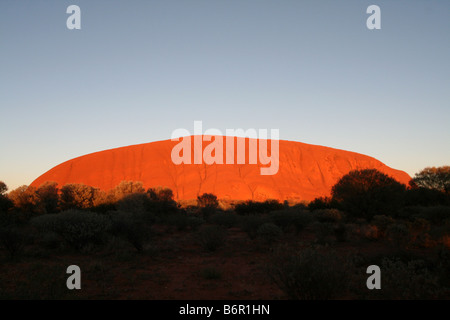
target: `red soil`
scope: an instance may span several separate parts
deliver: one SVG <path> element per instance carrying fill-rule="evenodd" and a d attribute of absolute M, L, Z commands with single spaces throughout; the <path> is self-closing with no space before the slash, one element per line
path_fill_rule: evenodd
<path fill-rule="evenodd" d="M 168 187 L 174 191 L 175 200 L 184 200 L 195 199 L 198 195 L 206 192 L 215 194 L 219 199 L 242 200 L 259 200 L 271 199 L 300 201 L 304 200 L 309 201 L 317 197 L 330 195 L 331 187 L 344 175 L 353 169 L 377 169 L 406 185 L 410 179 L 408 173 L 390 168 L 374 158 L 353 152 L 297 142 L 279 140 L 279 171 L 273 175 L 261 175 L 260 168 L 269 166 L 260 164 L 248 164 L 249 139 L 245 139 L 246 147 L 246 164 L 186 164 L 175 165 L 171 159 L 172 148 L 179 142 L 168 140 L 124 147 L 88 154 L 65 162 L 53 168 L 36 179 L 31 185 L 37 187 L 47 181 L 55 181 L 61 186 L 70 183 L 81 183 L 99 188 L 106 191 L 112 189 L 122 181 L 141 181 L 145 187 Z M 237 141 L 245 138 L 234 138 L 235 150 L 237 150 Z M 203 150 L 212 142 L 203 141 Z M 226 143 L 224 138 L 224 156 Z M 235 163 L 237 151 L 235 151 Z"/>

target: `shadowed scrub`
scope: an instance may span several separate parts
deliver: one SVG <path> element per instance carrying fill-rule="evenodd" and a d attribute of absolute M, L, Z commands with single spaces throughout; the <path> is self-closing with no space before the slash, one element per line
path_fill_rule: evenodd
<path fill-rule="evenodd" d="M 38 229 L 43 232 L 54 232 L 62 239 L 66 245 L 78 251 L 90 244 L 99 244 L 104 241 L 106 233 L 111 226 L 111 222 L 107 217 L 91 212 L 73 210 L 69 210 L 55 215 L 43 215 L 33 219 L 31 222 Z"/>
<path fill-rule="evenodd" d="M 20 188 L 11 195 L 5 194 L 6 185 L 0 183 L 0 260 L 2 267 L 0 297 L 11 298 L 39 297 L 39 289 L 43 298 L 89 297 L 100 298 L 107 297 L 128 298 L 132 292 L 136 297 L 169 298 L 208 298 L 220 291 L 225 299 L 230 296 L 229 292 L 239 292 L 239 297 L 263 299 L 277 298 L 302 299 L 386 299 L 449 298 L 450 215 L 449 206 L 444 202 L 436 204 L 435 199 L 447 199 L 445 192 L 432 189 L 433 195 L 420 198 L 419 205 L 411 205 L 408 199 L 398 207 L 386 193 L 399 191 L 395 183 L 375 172 L 357 172 L 355 177 L 338 184 L 342 188 L 335 199 L 320 199 L 308 206 L 275 200 L 255 201 L 230 200 L 227 210 L 216 206 L 220 202 L 214 194 L 202 194 L 187 205 L 174 201 L 174 193 L 166 187 L 144 189 L 141 182 L 126 181 L 107 192 L 83 185 L 71 185 L 60 190 L 51 182 L 37 188 Z M 65 265 L 57 267 L 58 279 L 56 284 L 50 266 L 65 259 L 78 262 L 84 273 L 87 285 L 77 293 L 65 293 Z M 380 266 L 383 271 L 382 292 L 368 292 L 366 268 L 372 264 Z M 164 270 L 164 281 L 154 281 L 159 270 Z M 198 281 L 203 281 L 209 285 L 199 289 Z M 357 259 L 345 255 L 357 251 Z M 226 289 L 218 286 L 214 279 L 226 285 Z M 261 261 L 267 261 L 267 269 L 261 268 Z M 26 292 L 25 281 L 29 281 L 30 292 Z M 155 290 L 148 291 L 148 280 Z M 407 189 L 421 193 L 426 189 Z"/>
<path fill-rule="evenodd" d="M 318 248 L 308 248 L 298 251 L 292 248 L 285 246 L 280 246 L 273 253 L 267 267 L 267 271 L 269 276 L 283 291 L 289 299 L 302 300 L 318 300 L 335 299 L 345 297 L 348 290 L 349 278 L 353 271 L 353 267 L 349 260 L 339 255 L 333 251 L 325 251 Z"/>
<path fill-rule="evenodd" d="M 220 247 L 224 245 L 226 238 L 226 231 L 221 227 L 215 225 L 203 226 L 198 232 L 197 237 L 199 242 L 205 250 L 211 252 L 216 251 Z"/>

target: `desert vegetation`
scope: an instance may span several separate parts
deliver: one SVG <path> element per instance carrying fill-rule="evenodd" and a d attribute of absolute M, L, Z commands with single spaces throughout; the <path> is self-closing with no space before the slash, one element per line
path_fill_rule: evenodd
<path fill-rule="evenodd" d="M 5 183 L 0 182 L 0 259 L 2 266 L 0 277 L 0 298 L 7 299 L 124 299 L 131 298 L 156 299 L 448 299 L 450 295 L 450 173 L 450 167 L 425 168 L 417 174 L 407 187 L 377 170 L 355 170 L 342 177 L 332 189 L 330 197 L 316 199 L 308 203 L 281 203 L 277 200 L 233 202 L 228 203 L 211 193 L 199 194 L 191 205 L 183 205 L 175 201 L 172 190 L 163 187 L 146 189 L 141 182 L 124 181 L 108 192 L 80 184 L 60 186 L 53 182 L 47 182 L 37 188 L 23 186 L 9 192 Z M 73 264 L 81 266 L 83 289 L 70 291 L 65 287 L 66 267 Z M 382 290 L 368 290 L 366 286 L 366 267 L 374 264 L 380 266 L 382 274 Z"/>

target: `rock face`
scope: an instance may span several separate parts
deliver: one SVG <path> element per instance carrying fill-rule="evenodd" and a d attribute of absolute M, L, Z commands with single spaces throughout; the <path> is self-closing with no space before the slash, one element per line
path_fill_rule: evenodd
<path fill-rule="evenodd" d="M 235 164 L 174 164 L 171 157 L 172 149 L 180 142 L 168 140 L 124 147 L 88 154 L 65 162 L 53 168 L 36 179 L 31 185 L 37 187 L 47 181 L 56 181 L 60 187 L 68 183 L 81 183 L 108 191 L 124 180 L 143 182 L 144 187 L 167 187 L 173 190 L 176 200 L 196 199 L 197 195 L 207 192 L 215 194 L 219 199 L 240 200 L 262 200 L 271 199 L 299 201 L 304 200 L 309 201 L 320 196 L 329 196 L 333 185 L 344 175 L 353 169 L 377 169 L 406 185 L 410 179 L 408 173 L 390 168 L 372 157 L 352 152 L 298 142 L 279 140 L 279 171 L 273 175 L 261 175 L 260 167 L 268 167 L 260 163 L 259 158 L 257 164 L 249 164 L 248 152 L 250 139 L 246 138 L 233 138 L 236 147 L 238 142 L 246 141 L 246 164 L 236 164 L 237 148 L 235 148 Z M 204 141 L 202 151 L 212 142 Z M 192 147 L 195 138 L 191 137 Z M 226 145 L 224 137 L 224 154 Z"/>

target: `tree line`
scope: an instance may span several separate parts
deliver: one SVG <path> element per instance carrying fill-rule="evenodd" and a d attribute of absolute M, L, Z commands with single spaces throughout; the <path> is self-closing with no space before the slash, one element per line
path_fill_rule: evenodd
<path fill-rule="evenodd" d="M 375 169 L 354 170 L 343 176 L 332 188 L 330 197 L 320 197 L 310 202 L 307 206 L 310 210 L 335 208 L 346 212 L 350 217 L 370 219 L 380 213 L 394 217 L 403 206 L 425 206 L 450 205 L 450 166 L 425 168 L 414 176 L 407 187 L 391 177 Z M 21 186 L 7 193 L 8 189 L 5 183 L 0 180 L 0 213 L 9 213 L 19 220 L 27 220 L 36 215 L 60 212 L 71 209 L 87 209 L 105 212 L 118 206 L 133 205 L 144 206 L 148 209 L 161 212 L 177 210 L 180 206 L 174 199 L 174 195 L 171 189 L 162 187 L 145 189 L 142 182 L 130 181 L 123 181 L 114 188 L 107 192 L 94 187 L 83 184 L 67 184 L 59 188 L 56 182 L 46 182 L 37 188 L 32 186 Z M 235 206 L 236 212 L 242 214 L 260 212 L 267 212 L 282 207 L 278 200 L 268 200 L 263 202 L 246 201 Z M 209 215 L 219 204 L 217 197 L 209 192 L 198 196 L 197 205 L 205 215 Z"/>

